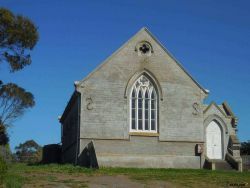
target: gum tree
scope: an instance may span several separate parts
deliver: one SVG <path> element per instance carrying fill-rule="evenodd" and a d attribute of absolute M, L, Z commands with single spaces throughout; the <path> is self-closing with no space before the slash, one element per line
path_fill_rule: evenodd
<path fill-rule="evenodd" d="M 31 59 L 30 52 L 35 46 L 37 42 L 39 37 L 38 33 L 37 28 L 31 20 L 21 15 L 15 15 L 9 9 L 0 8 L 0 65 L 6 62 L 8 66 L 11 73 L 13 73 L 22 69 L 26 66 L 31 64 Z M 0 76 L 0 145 L 8 143 L 8 136 L 7 138 L 6 128 L 25 112 L 25 110 L 35 105 L 34 96 L 29 92 L 24 89 L 13 83 L 6 83 L 4 84 Z"/>

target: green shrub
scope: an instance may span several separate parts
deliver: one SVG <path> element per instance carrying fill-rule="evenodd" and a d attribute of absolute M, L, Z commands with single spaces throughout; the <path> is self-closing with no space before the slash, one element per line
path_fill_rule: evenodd
<path fill-rule="evenodd" d="M 4 183 L 3 182 L 3 179 L 7 172 L 7 165 L 4 159 L 0 156 L 0 184 Z"/>

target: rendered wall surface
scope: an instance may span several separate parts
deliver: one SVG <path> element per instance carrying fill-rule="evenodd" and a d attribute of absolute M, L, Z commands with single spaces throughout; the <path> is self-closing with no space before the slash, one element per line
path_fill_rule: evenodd
<path fill-rule="evenodd" d="M 195 155 L 195 147 L 196 143 L 184 143 L 164 142 L 160 142 L 157 137 L 151 137 L 131 136 L 129 140 L 93 140 L 95 152 L 99 167 L 102 166 L 117 166 L 124 167 L 163 168 L 200 168 L 200 157 Z M 81 145 L 86 145 L 92 141 L 88 139 L 81 139 Z M 82 150 L 85 148 L 81 148 Z M 81 161 L 81 159 L 78 160 Z"/>
<path fill-rule="evenodd" d="M 198 86 L 191 79 L 161 47 L 152 38 L 148 33 L 143 30 L 130 40 L 123 48 L 110 58 L 87 78 L 81 82 L 81 85 L 78 89 L 82 96 L 81 111 L 81 138 L 129 139 L 129 96 L 124 96 L 127 88 L 129 94 L 130 89 L 129 80 L 139 72 L 149 72 L 150 75 L 154 76 L 162 90 L 162 100 L 159 100 L 159 117 L 158 126 L 161 141 L 195 141 L 199 142 L 203 141 L 203 114 L 193 115 L 193 103 L 201 104 L 205 95 Z M 151 44 L 155 52 L 149 57 L 139 56 L 135 51 L 135 47 L 138 42 L 147 40 Z M 89 105 L 91 110 L 87 109 Z M 91 98 L 91 105 L 89 104 Z"/>
<path fill-rule="evenodd" d="M 203 121 L 203 115 L 202 111 L 194 115 L 193 103 L 201 105 L 205 96 L 204 92 L 197 85 L 175 61 L 145 30 L 142 30 L 137 34 L 103 64 L 82 81 L 77 90 L 81 93 L 80 152 L 81 153 L 90 140 L 93 140 L 97 158 L 99 165 L 112 166 L 116 165 L 121 166 L 152 167 L 200 168 L 200 160 L 198 156 L 195 156 L 195 144 L 203 142 L 203 134 L 204 130 Z M 130 122 L 129 115 L 130 111 L 129 106 L 129 95 L 133 82 L 129 82 L 135 79 L 143 73 L 155 80 L 158 92 L 158 130 L 159 136 L 155 137 L 138 137 L 129 135 Z M 134 47 L 141 41 L 147 41 L 152 45 L 153 51 L 151 57 L 139 56 Z M 112 165 L 110 161 L 113 161 Z"/>
<path fill-rule="evenodd" d="M 142 29 L 104 62 L 85 78 L 76 84 L 76 91 L 80 93 L 80 112 L 78 109 L 79 104 L 73 104 L 63 123 L 65 136 L 63 136 L 63 154 L 65 161 L 73 161 L 77 158 L 78 164 L 87 165 L 134 167 L 177 168 L 202 168 L 205 159 L 206 151 L 206 127 L 214 118 L 218 120 L 221 125 L 223 144 L 223 155 L 226 155 L 228 145 L 229 135 L 236 134 L 234 129 L 231 124 L 232 119 L 225 114 L 222 107 L 213 105 L 209 106 L 203 104 L 203 100 L 208 94 L 179 64 L 146 29 Z M 130 126 L 130 96 L 131 88 L 137 78 L 142 74 L 148 77 L 154 83 L 158 96 L 158 134 L 153 136 L 147 135 L 131 135 Z M 152 51 L 151 56 L 139 55 L 136 47 L 141 41 L 146 41 L 151 45 Z M 196 155 L 195 149 L 198 144 L 204 145 L 204 151 L 201 157 Z M 69 122 L 73 119 L 76 119 L 79 112 L 80 114 L 79 131 L 76 123 Z M 90 153 L 88 146 L 93 143 L 94 144 Z M 93 161 L 90 156 L 95 156 Z M 71 129 L 67 130 L 68 124 Z M 95 164 L 96 159 L 98 164 Z"/>

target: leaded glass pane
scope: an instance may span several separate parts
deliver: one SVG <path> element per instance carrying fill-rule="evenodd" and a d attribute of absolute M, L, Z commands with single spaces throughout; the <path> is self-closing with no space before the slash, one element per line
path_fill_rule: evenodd
<path fill-rule="evenodd" d="M 135 98 L 136 97 L 136 93 L 134 88 L 132 94 L 132 98 Z"/>
<path fill-rule="evenodd" d="M 151 96 L 151 99 L 155 99 L 155 94 L 153 89 Z"/>
<path fill-rule="evenodd" d="M 132 119 L 132 129 L 136 129 L 136 123 L 135 119 Z"/>
<path fill-rule="evenodd" d="M 142 120 L 140 118 L 138 121 L 138 130 L 142 130 Z"/>
<path fill-rule="evenodd" d="M 148 90 L 146 90 L 145 94 L 145 98 L 148 99 L 149 98 L 148 94 Z"/>
<path fill-rule="evenodd" d="M 142 91 L 140 89 L 138 96 L 138 98 L 142 98 Z"/>
<path fill-rule="evenodd" d="M 155 110 L 151 110 L 151 119 L 155 119 Z"/>
<path fill-rule="evenodd" d="M 145 123 L 145 130 L 149 130 L 148 121 L 146 118 Z"/>
<path fill-rule="evenodd" d="M 135 99 L 132 99 L 132 108 L 135 108 Z"/>
<path fill-rule="evenodd" d="M 155 109 L 155 100 L 151 100 L 151 109 Z"/>
<path fill-rule="evenodd" d="M 148 109 L 149 107 L 149 99 L 145 99 L 145 109 Z"/>
<path fill-rule="evenodd" d="M 142 109 L 138 109 L 138 119 L 142 119 Z"/>
<path fill-rule="evenodd" d="M 132 118 L 134 119 L 136 115 L 136 110 L 134 109 L 132 109 Z"/>
<path fill-rule="evenodd" d="M 142 99 L 138 99 L 138 108 L 142 108 Z"/>
<path fill-rule="evenodd" d="M 145 109 L 145 120 L 148 119 L 148 110 Z"/>
<path fill-rule="evenodd" d="M 151 120 L 151 130 L 156 130 L 155 127 L 155 120 Z"/>

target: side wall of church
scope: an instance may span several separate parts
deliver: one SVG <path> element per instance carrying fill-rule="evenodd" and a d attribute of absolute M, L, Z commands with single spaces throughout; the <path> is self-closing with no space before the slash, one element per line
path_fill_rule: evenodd
<path fill-rule="evenodd" d="M 78 116 L 78 100 L 75 100 L 70 110 L 67 114 L 67 115 L 62 124 L 63 128 L 62 133 L 62 162 L 65 163 L 74 163 L 76 160 L 76 156 L 78 145 L 77 141 L 78 129 L 78 121 L 79 123 Z"/>

